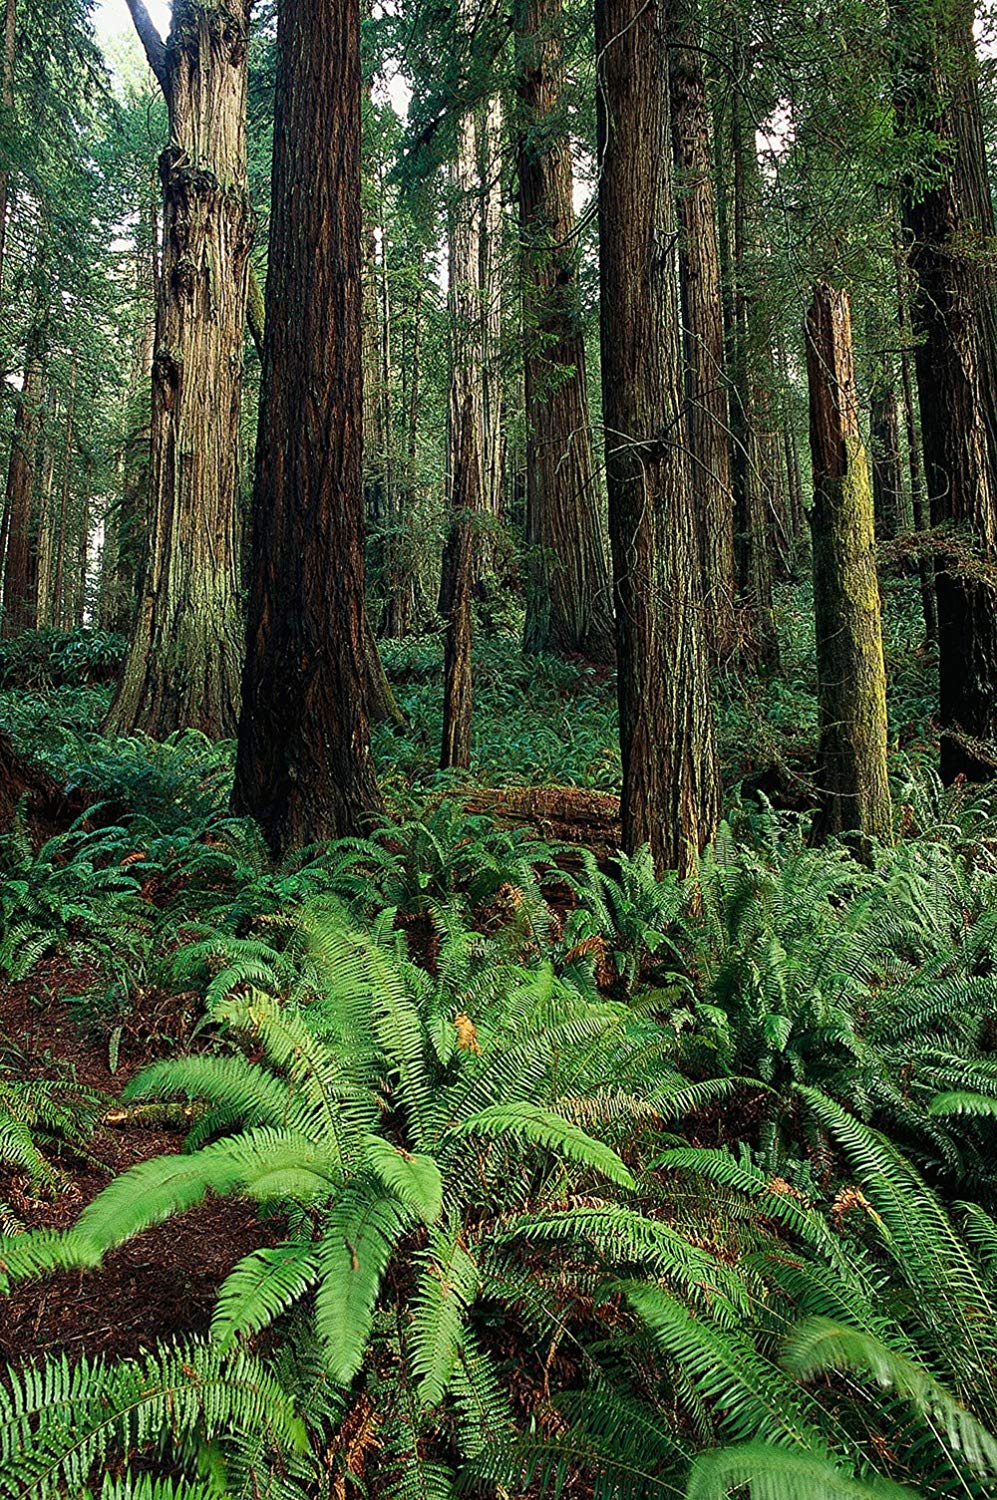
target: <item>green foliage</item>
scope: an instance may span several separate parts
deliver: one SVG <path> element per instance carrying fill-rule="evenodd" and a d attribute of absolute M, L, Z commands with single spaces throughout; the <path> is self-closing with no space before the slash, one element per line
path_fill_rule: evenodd
<path fill-rule="evenodd" d="M 242 1351 L 224 1354 L 207 1342 L 191 1342 L 113 1364 L 84 1357 L 72 1364 L 64 1355 L 8 1373 L 7 1386 L 0 1389 L 0 1495 L 25 1500 L 93 1492 L 106 1500 L 118 1495 L 159 1500 L 202 1500 L 209 1496 L 267 1492 L 268 1470 L 260 1465 L 257 1452 L 261 1440 L 286 1462 L 306 1448 L 306 1431 L 289 1398 L 263 1364 Z M 154 1479 L 147 1470 L 150 1462 L 161 1468 L 163 1479 Z"/>
<path fill-rule="evenodd" d="M 46 690 L 66 686 L 83 686 L 111 678 L 123 659 L 126 643 L 122 636 L 100 629 L 84 629 L 69 631 L 47 628 L 26 632 L 0 642 L 0 689 Z"/>

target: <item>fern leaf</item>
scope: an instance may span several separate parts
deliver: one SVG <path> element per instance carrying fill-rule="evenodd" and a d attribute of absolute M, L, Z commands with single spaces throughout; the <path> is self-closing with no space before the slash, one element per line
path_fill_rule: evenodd
<path fill-rule="evenodd" d="M 786 1450 L 763 1443 L 748 1443 L 699 1455 L 693 1462 L 685 1500 L 728 1500 L 729 1496 L 746 1492 L 752 1500 L 912 1500 L 916 1492 L 902 1486 L 879 1479 L 857 1479 L 830 1460 L 819 1455 Z"/>
<path fill-rule="evenodd" d="M 265 1247 L 250 1253 L 238 1262 L 220 1286 L 211 1324 L 211 1336 L 225 1352 L 242 1336 L 255 1332 L 268 1325 L 302 1295 L 318 1279 L 319 1267 L 317 1251 L 311 1243 L 297 1244 L 292 1243 L 274 1247 Z"/>
<path fill-rule="evenodd" d="M 535 1146 L 590 1168 L 620 1186 L 630 1189 L 635 1187 L 634 1178 L 620 1157 L 609 1147 L 559 1115 L 536 1104 L 521 1102 L 488 1107 L 465 1119 L 459 1128 L 461 1135 L 480 1135 L 492 1140 L 508 1138 L 524 1144 Z"/>

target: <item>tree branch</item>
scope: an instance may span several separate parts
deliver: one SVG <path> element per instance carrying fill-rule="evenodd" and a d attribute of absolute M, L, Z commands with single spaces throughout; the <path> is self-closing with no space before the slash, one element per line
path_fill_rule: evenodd
<path fill-rule="evenodd" d="M 166 65 L 166 47 L 149 13 L 144 0 L 126 0 L 136 31 L 144 49 L 149 66 L 157 79 L 165 95 L 168 95 L 168 75 Z"/>

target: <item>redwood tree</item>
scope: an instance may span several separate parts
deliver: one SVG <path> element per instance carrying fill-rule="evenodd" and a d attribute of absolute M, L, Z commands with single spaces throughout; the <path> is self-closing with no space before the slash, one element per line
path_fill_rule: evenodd
<path fill-rule="evenodd" d="M 822 282 L 815 286 L 806 324 L 811 448 L 814 488 L 811 517 L 820 727 L 819 773 L 823 832 L 856 832 L 883 840 L 891 834 L 891 808 L 887 769 L 886 691 L 875 546 L 873 499 L 866 454 L 861 441 L 854 373 L 849 299 L 845 293 Z"/>
<path fill-rule="evenodd" d="M 911 316 L 918 339 L 915 355 L 925 475 L 932 525 L 961 533 L 961 540 L 936 566 L 940 678 L 941 770 L 944 778 L 990 779 L 996 769 L 990 745 L 997 739 L 997 590 L 990 579 L 997 559 L 997 293 L 992 266 L 995 223 L 987 169 L 973 31 L 974 10 L 971 0 L 896 0 L 895 13 L 901 22 L 902 70 L 897 102 L 901 129 L 919 141 L 927 130 L 937 144 L 930 172 L 913 173 L 904 185 L 902 204 L 912 278 Z"/>
<path fill-rule="evenodd" d="M 672 133 L 677 175 L 677 201 L 681 235 L 679 265 L 685 348 L 687 420 L 693 483 L 698 503 L 704 590 L 711 644 L 718 659 L 725 660 L 736 646 L 734 536 L 734 516 L 719 249 L 709 121 L 704 74 L 691 7 L 687 4 L 675 23 L 669 49 L 669 69 Z"/>
<path fill-rule="evenodd" d="M 449 527 L 442 572 L 440 602 L 445 622 L 444 691 L 441 767 L 468 768 L 470 761 L 472 710 L 472 598 L 474 582 L 475 525 L 485 503 L 482 321 L 481 316 L 479 198 L 474 111 L 465 108 L 458 122 L 449 229 L 450 382 L 448 424 L 448 491 Z"/>
<path fill-rule="evenodd" d="M 360 0 L 282 0 L 278 15 L 276 104 L 262 386 L 253 505 L 253 551 L 248 638 L 233 806 L 257 818 L 275 855 L 308 842 L 353 834 L 380 804 L 370 749 L 365 687 L 363 521 L 360 128 Z"/>
<path fill-rule="evenodd" d="M 524 641 L 527 650 L 578 651 L 595 660 L 611 662 L 615 651 L 611 590 L 601 525 L 599 483 L 592 445 L 586 378 L 586 360 L 578 281 L 579 252 L 574 218 L 571 149 L 559 116 L 563 83 L 563 0 L 521 0 L 516 10 L 519 90 L 521 109 L 517 156 L 524 293 L 525 353 L 527 540 L 534 550 Z"/>
<path fill-rule="evenodd" d="M 45 332 L 43 323 L 36 319 L 28 332 L 22 388 L 16 405 L 7 476 L 3 529 L 6 539 L 0 633 L 9 638 L 36 625 L 37 560 L 32 537 L 35 467 L 42 405 L 43 355 Z"/>
<path fill-rule="evenodd" d="M 249 0 L 174 0 L 171 31 L 164 46 L 140 0 L 128 0 L 149 61 L 163 89 L 169 113 L 170 143 L 159 161 L 163 187 L 163 253 L 157 295 L 151 426 L 151 529 L 143 586 L 122 678 L 106 727 L 119 733 L 140 729 L 158 737 L 190 725 L 212 735 L 233 734 L 238 718 L 243 629 L 239 592 L 237 461 L 247 274 L 252 225 L 247 186 L 246 101 Z"/>
<path fill-rule="evenodd" d="M 599 206 L 602 379 L 617 631 L 618 692 L 623 773 L 622 811 L 623 839 L 628 851 L 649 843 L 657 864 L 687 871 L 716 826 L 719 799 L 695 510 L 682 428 L 681 347 L 675 276 L 670 128 L 664 26 L 660 8 L 638 0 L 596 0 L 596 40 L 599 59 Z"/>

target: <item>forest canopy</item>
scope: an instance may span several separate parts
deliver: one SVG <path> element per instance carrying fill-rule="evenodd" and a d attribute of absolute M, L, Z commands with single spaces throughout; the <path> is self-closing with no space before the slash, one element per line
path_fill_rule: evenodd
<path fill-rule="evenodd" d="M 997 19 L 981 0 L 90 0 L 0 1 L 0 1500 L 983 1500 L 997 1489 Z"/>

